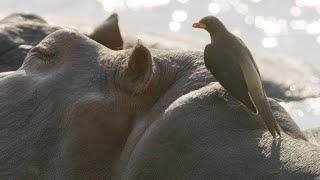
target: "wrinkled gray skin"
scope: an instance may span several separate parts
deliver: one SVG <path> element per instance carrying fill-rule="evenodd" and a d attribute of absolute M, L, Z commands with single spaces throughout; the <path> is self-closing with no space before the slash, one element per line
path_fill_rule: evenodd
<path fill-rule="evenodd" d="M 117 51 L 110 50 L 85 36 L 70 30 L 59 30 L 47 37 L 29 53 L 20 69 L 10 73 L 0 74 L 0 173 L 1 179 L 15 178 L 46 179 L 175 179 L 203 179 L 232 178 L 247 179 L 252 178 L 311 179 L 320 178 L 320 147 L 303 140 L 305 136 L 283 108 L 275 100 L 270 100 L 276 119 L 284 132 L 281 139 L 273 139 L 264 126 L 263 121 L 227 95 L 218 83 L 208 84 L 208 79 L 212 79 L 212 75 L 204 68 L 202 52 L 157 50 L 144 48 L 140 43 L 133 49 Z"/>
<path fill-rule="evenodd" d="M 310 142 L 316 145 L 320 146 L 320 128 L 318 127 L 319 128 L 315 128 L 307 130 L 304 132 L 309 141 Z"/>
<path fill-rule="evenodd" d="M 27 14 L 17 13 L 9 16 L 0 21 L 0 72 L 3 72 L 18 69 L 21 65 L 23 60 L 30 49 L 41 41 L 45 37 L 60 28 L 47 24 L 45 20 L 34 14 Z M 87 35 L 92 39 L 111 49 L 118 50 L 124 48 L 132 48 L 136 42 L 136 39 L 129 34 L 125 34 L 125 38 L 123 41 L 122 39 L 118 23 L 118 15 L 113 14 L 95 28 L 92 33 Z M 287 84 L 288 81 L 284 81 L 280 83 L 275 81 L 275 79 L 267 79 L 263 76 L 264 84 L 268 96 L 277 98 L 286 101 L 294 101 L 315 96 L 313 94 L 309 95 L 299 91 L 299 88 L 292 89 L 292 86 L 296 86 L 296 83 Z M 148 41 L 151 41 L 148 46 L 153 48 L 164 49 L 182 49 L 182 43 L 177 43 L 178 45 L 165 44 L 169 42 L 178 42 L 178 40 L 171 37 L 168 38 L 162 35 L 144 33 L 148 37 Z M 280 67 L 282 66 L 288 68 L 286 64 L 281 64 L 281 59 L 276 63 Z M 262 61 L 267 61 L 266 57 L 261 58 L 259 56 L 256 60 L 265 59 Z M 274 69 L 274 65 L 263 65 L 263 67 L 267 66 Z M 270 71 L 267 67 L 267 70 L 262 69 L 264 73 Z M 293 68 L 292 72 L 296 72 Z M 209 79 L 208 83 L 212 81 Z M 306 89 L 308 87 L 302 87 Z"/>

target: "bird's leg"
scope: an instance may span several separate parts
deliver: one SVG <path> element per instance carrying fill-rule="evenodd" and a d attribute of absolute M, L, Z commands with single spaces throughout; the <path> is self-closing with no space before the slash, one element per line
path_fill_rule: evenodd
<path fill-rule="evenodd" d="M 227 102 L 228 102 L 228 98 L 227 100 L 228 96 L 228 95 L 227 91 L 224 91 L 221 95 L 220 97 L 223 98 L 224 101 Z"/>
<path fill-rule="evenodd" d="M 232 96 L 226 91 L 219 97 L 222 97 L 223 99 L 227 104 L 229 106 L 232 108 L 237 108 L 241 106 L 241 102 L 240 104 L 239 101 Z"/>

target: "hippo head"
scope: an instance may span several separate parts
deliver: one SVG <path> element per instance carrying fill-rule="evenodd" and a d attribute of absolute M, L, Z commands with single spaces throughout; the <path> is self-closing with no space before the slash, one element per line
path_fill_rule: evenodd
<path fill-rule="evenodd" d="M 89 174 L 108 177 L 112 168 L 115 164 L 115 159 L 119 158 L 120 150 L 125 143 L 134 122 L 134 118 L 146 112 L 150 107 L 161 95 L 162 88 L 170 86 L 170 81 L 161 79 L 150 51 L 139 42 L 134 49 L 118 51 L 111 50 L 85 36 L 70 30 L 59 30 L 47 37 L 29 52 L 22 65 L 17 71 L 0 73 L 0 117 L 1 121 L 0 130 L 1 141 L 0 145 L 10 152 L 0 155 L 1 161 L 13 167 L 20 167 L 13 172 L 6 172 L 21 175 L 32 175 L 60 172 L 56 177 L 64 176 L 66 171 L 71 175 L 78 175 Z M 157 86 L 162 82 L 161 89 Z M 12 160 L 13 155 L 16 159 Z"/>
<path fill-rule="evenodd" d="M 4 72 L 18 69 L 21 65 L 25 57 L 31 48 L 36 45 L 44 38 L 48 35 L 61 28 L 50 25 L 44 20 L 40 17 L 34 14 L 22 13 L 15 13 L 6 17 L 0 21 L 0 72 Z M 88 37 L 105 46 L 111 49 L 118 50 L 122 49 L 123 45 L 123 42 L 118 23 L 118 15 L 114 13 L 108 18 L 97 26 L 92 33 L 88 34 Z"/>

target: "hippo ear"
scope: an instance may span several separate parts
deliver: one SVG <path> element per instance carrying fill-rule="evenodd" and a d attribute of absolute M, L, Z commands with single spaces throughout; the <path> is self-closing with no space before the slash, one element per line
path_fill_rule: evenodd
<path fill-rule="evenodd" d="M 125 61 L 122 65 L 120 65 L 118 71 L 117 69 L 116 81 L 120 88 L 131 94 L 137 95 L 141 94 L 146 91 L 152 79 L 153 75 L 153 61 L 152 56 L 149 50 L 138 41 L 137 45 L 134 47 L 130 55 Z"/>
<path fill-rule="evenodd" d="M 119 50 L 123 49 L 123 42 L 120 31 L 118 23 L 118 15 L 115 13 L 114 12 L 111 16 L 94 29 L 94 31 L 88 36 L 92 39 L 109 48 L 115 50 Z"/>

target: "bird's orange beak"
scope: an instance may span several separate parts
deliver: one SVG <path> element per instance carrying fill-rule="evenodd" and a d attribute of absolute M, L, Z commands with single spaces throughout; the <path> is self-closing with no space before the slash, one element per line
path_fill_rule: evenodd
<path fill-rule="evenodd" d="M 201 23 L 195 23 L 191 26 L 194 28 L 198 28 L 205 29 L 207 26 L 205 24 Z"/>

